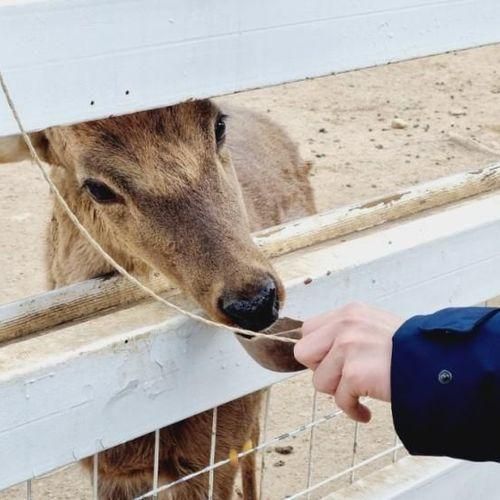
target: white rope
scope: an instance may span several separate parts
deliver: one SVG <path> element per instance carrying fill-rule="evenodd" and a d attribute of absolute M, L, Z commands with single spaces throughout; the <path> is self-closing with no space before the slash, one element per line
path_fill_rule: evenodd
<path fill-rule="evenodd" d="M 67 215 L 74 224 L 89 243 L 104 260 L 118 272 L 152 298 L 183 315 L 207 325 L 235 333 L 240 333 L 250 337 L 259 337 L 271 339 L 287 343 L 296 343 L 298 340 L 272 335 L 268 335 L 240 328 L 230 326 L 204 318 L 194 313 L 188 311 L 166 300 L 131 274 L 122 266 L 115 261 L 92 236 L 79 220 L 67 203 L 45 169 L 35 149 L 29 136 L 26 132 L 23 126 L 1 71 L 0 72 L 0 83 L 10 109 L 25 143 L 29 150 L 33 160 L 40 171 L 44 179 L 49 185 L 54 195 Z"/>
<path fill-rule="evenodd" d="M 258 337 L 276 340 L 282 342 L 296 344 L 297 340 L 269 334 L 265 334 L 227 325 L 207 319 L 184 309 L 166 300 L 131 274 L 108 254 L 81 223 L 67 203 L 45 169 L 39 156 L 23 126 L 4 79 L 2 72 L 0 72 L 0 83 L 10 109 L 25 143 L 35 164 L 50 187 L 53 194 L 62 207 L 66 214 L 89 243 L 110 266 L 152 298 L 179 313 L 201 323 L 233 333 L 239 333 L 249 337 Z M 260 451 L 283 440 L 302 433 L 311 430 L 311 437 L 309 451 L 308 488 L 288 498 L 291 500 L 312 492 L 324 485 L 356 470 L 388 454 L 393 453 L 393 458 L 398 450 L 404 447 L 401 444 L 397 445 L 351 467 L 312 486 L 310 485 L 312 476 L 313 428 L 343 413 L 340 409 L 321 417 L 317 420 L 313 420 L 316 410 L 316 393 L 315 391 L 313 406 L 313 418 L 311 422 L 286 433 L 280 435 L 251 449 L 238 453 L 237 457 L 240 459 L 252 453 Z M 210 457 L 210 464 L 205 468 L 158 488 L 159 446 L 159 429 L 155 433 L 154 468 L 153 489 L 134 500 L 140 500 L 152 497 L 156 498 L 158 494 L 202 474 L 209 472 L 209 499 L 213 498 L 213 486 L 214 470 L 231 462 L 229 458 L 215 463 L 214 428 L 217 424 L 217 413 L 214 407 L 212 426 L 212 443 Z M 93 487 L 94 499 L 98 496 L 98 461 L 97 453 L 94 457 L 93 469 L 94 483 Z M 27 500 L 32 498 L 31 481 L 27 481 Z"/>

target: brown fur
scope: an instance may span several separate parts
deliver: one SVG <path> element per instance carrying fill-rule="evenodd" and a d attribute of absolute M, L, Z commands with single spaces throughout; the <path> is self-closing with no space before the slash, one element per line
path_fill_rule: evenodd
<path fill-rule="evenodd" d="M 79 219 L 111 255 L 128 270 L 146 278 L 155 269 L 171 278 L 203 307 L 212 318 L 227 321 L 216 305 L 222 290 L 251 290 L 262 276 L 271 275 L 278 285 L 279 298 L 283 301 L 283 288 L 271 266 L 252 242 L 249 232 L 315 212 L 314 202 L 307 176 L 309 169 L 301 159 L 295 146 L 279 127 L 260 115 L 241 109 L 222 108 L 228 115 L 226 144 L 216 147 L 213 127 L 220 109 L 209 101 L 197 101 L 166 108 L 65 127 L 51 128 L 35 137 L 38 150 L 52 167 L 52 178 Z M 49 281 L 51 286 L 60 286 L 108 273 L 113 269 L 90 247 L 56 202 L 49 230 Z M 152 485 L 153 435 L 147 435 L 101 453 L 99 461 L 101 499 L 125 500 L 148 490 Z M 205 412 L 161 430 L 160 465 L 161 481 L 170 481 L 205 467 L 209 461 L 211 412 Z M 216 460 L 227 458 L 230 448 L 240 450 L 248 439 L 258 442 L 259 393 L 222 405 L 219 410 Z M 123 198 L 123 204 L 103 205 L 94 202 L 81 186 L 87 177 L 103 181 Z M 175 488 L 172 498 L 177 500 L 206 498 L 207 474 Z M 232 466 L 225 466 L 215 472 L 215 499 L 230 499 L 236 472 Z M 246 500 L 256 499 L 254 456 L 242 462 L 243 489 Z M 18 138 L 9 138 L 0 143 L 0 160 L 19 159 L 27 154 Z"/>

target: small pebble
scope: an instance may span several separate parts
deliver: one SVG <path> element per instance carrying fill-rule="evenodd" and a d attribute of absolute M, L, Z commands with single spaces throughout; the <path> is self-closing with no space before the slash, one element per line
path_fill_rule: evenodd
<path fill-rule="evenodd" d="M 406 121 L 402 119 L 398 118 L 394 118 L 391 123 L 391 127 L 394 129 L 406 129 L 408 125 Z"/>
<path fill-rule="evenodd" d="M 283 455 L 288 455 L 292 453 L 293 451 L 293 446 L 289 445 L 287 446 L 277 446 L 274 448 L 275 452 L 276 452 Z"/>
<path fill-rule="evenodd" d="M 281 460 L 279 460 L 273 464 L 275 468 L 276 467 L 281 467 L 285 465 L 285 461 Z"/>

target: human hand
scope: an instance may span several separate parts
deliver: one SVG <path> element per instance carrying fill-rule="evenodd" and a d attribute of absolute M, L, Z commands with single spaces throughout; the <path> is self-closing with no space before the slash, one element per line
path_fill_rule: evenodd
<path fill-rule="evenodd" d="M 391 395 L 390 379 L 392 348 L 392 337 L 403 322 L 401 318 L 386 311 L 363 304 L 350 304 L 341 308 L 310 319 L 304 322 L 302 329 L 303 338 L 296 344 L 294 352 L 296 359 L 314 372 L 313 383 L 317 390 L 335 396 L 336 403 L 349 417 L 361 422 L 368 422 L 371 417 L 371 411 L 358 401 L 360 397 L 367 396 L 384 401 L 389 402 Z"/>

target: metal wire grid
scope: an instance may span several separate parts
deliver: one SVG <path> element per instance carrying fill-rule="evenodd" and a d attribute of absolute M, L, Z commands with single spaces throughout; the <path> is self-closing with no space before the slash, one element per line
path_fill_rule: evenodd
<path fill-rule="evenodd" d="M 241 459 L 253 453 L 262 453 L 261 457 L 260 480 L 259 484 L 260 498 L 263 498 L 266 471 L 265 462 L 265 450 L 281 442 L 296 436 L 309 432 L 309 443 L 307 455 L 307 463 L 306 484 L 303 489 L 286 498 L 288 499 L 303 498 L 309 499 L 312 493 L 334 481 L 344 477 L 349 477 L 352 483 L 355 478 L 355 472 L 367 465 L 387 456 L 392 456 L 393 462 L 397 460 L 397 451 L 403 448 L 394 433 L 394 442 L 392 446 L 357 463 L 359 426 L 355 424 L 353 434 L 353 443 L 351 457 L 351 465 L 345 469 L 313 484 L 314 464 L 313 460 L 315 445 L 315 431 L 316 427 L 326 423 L 343 414 L 341 410 L 337 409 L 320 417 L 317 417 L 317 393 L 314 391 L 311 409 L 311 420 L 287 432 L 280 434 L 269 439 L 267 435 L 271 392 L 269 387 L 266 394 L 264 406 L 264 416 L 262 442 L 250 449 L 238 453 L 237 458 Z M 210 462 L 206 467 L 167 484 L 154 488 L 133 500 L 142 500 L 154 498 L 159 494 L 168 491 L 181 484 L 185 483 L 198 476 L 206 474 L 213 478 L 213 474 L 219 468 L 230 463 L 231 459 L 229 458 L 215 462 L 215 449 L 216 439 L 214 435 L 215 426 L 212 430 L 212 444 L 210 456 Z M 213 479 L 209 483 L 209 488 L 206 498 L 213 499 Z M 214 422 L 216 418 L 216 409 L 214 409 Z"/>
<path fill-rule="evenodd" d="M 307 466 L 304 488 L 287 497 L 289 499 L 305 498 L 309 500 L 312 493 L 336 480 L 347 477 L 351 483 L 355 481 L 355 474 L 359 469 L 384 457 L 391 456 L 394 463 L 397 459 L 397 452 L 403 448 L 395 433 L 392 446 L 364 460 L 357 462 L 359 447 L 359 425 L 355 424 L 353 432 L 353 442 L 349 467 L 315 483 L 313 482 L 314 472 L 315 431 L 317 427 L 333 420 L 343 414 L 342 410 L 337 409 L 318 417 L 318 400 L 316 391 L 313 392 L 310 421 L 298 426 L 293 429 L 270 438 L 268 427 L 270 415 L 271 399 L 271 386 L 265 392 L 262 428 L 261 442 L 252 448 L 238 453 L 237 458 L 241 459 L 252 453 L 261 453 L 259 487 L 259 498 L 265 498 L 266 457 L 265 450 L 293 437 L 309 433 L 309 440 L 307 452 Z M 154 448 L 153 477 L 151 489 L 133 500 L 157 499 L 159 494 L 173 489 L 177 485 L 185 483 L 198 476 L 208 474 L 208 483 L 207 500 L 215 500 L 214 493 L 216 470 L 232 461 L 228 458 L 215 462 L 215 454 L 217 442 L 217 408 L 213 408 L 212 413 L 211 440 L 210 453 L 206 467 L 167 484 L 159 485 L 160 429 L 156 430 L 154 434 Z M 92 494 L 93 500 L 99 500 L 99 455 L 93 455 L 92 481 Z M 26 500 L 38 500 L 33 493 L 31 479 L 26 484 Z M 45 477 L 54 474 L 49 472 Z"/>

